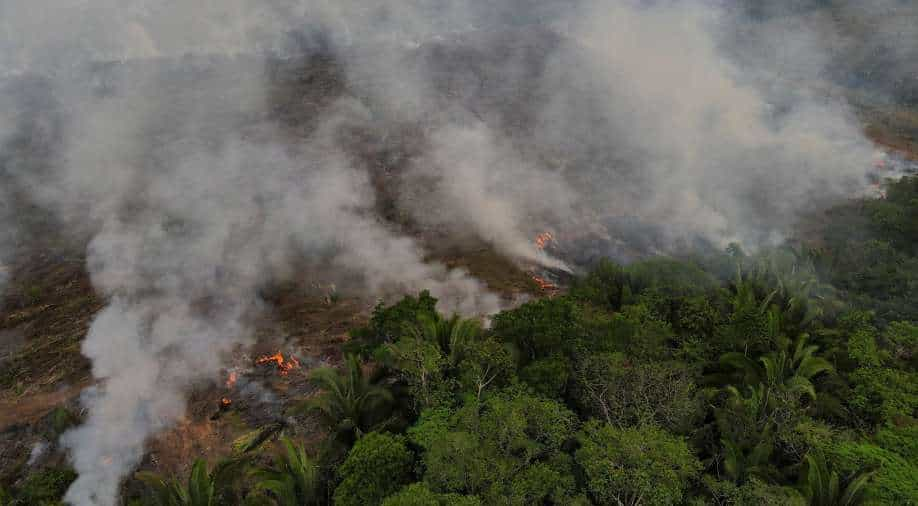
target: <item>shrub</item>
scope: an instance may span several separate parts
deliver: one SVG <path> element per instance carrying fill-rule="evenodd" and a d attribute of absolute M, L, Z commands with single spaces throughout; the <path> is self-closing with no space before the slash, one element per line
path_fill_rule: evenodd
<path fill-rule="evenodd" d="M 32 506 L 49 506 L 59 504 L 60 500 L 72 482 L 77 478 L 77 474 L 70 468 L 50 468 L 29 474 L 16 490 L 15 497 L 11 504 L 15 505 Z"/>
<path fill-rule="evenodd" d="M 592 420 L 586 425 L 580 437 L 581 447 L 575 454 L 576 461 L 583 470 L 588 490 L 596 503 L 600 505 L 632 504 L 671 505 L 680 503 L 690 483 L 702 469 L 702 465 L 693 455 L 685 441 L 663 430 L 651 426 L 621 429 Z"/>
<path fill-rule="evenodd" d="M 413 464 L 413 456 L 406 446 L 404 437 L 382 433 L 372 432 L 358 440 L 350 451 L 338 471 L 341 481 L 334 493 L 334 503 L 338 506 L 371 506 L 381 504 L 384 499 L 397 491 L 409 480 Z"/>

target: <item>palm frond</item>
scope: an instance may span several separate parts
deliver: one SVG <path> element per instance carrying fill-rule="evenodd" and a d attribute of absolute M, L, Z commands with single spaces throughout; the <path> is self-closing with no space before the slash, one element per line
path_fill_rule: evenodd
<path fill-rule="evenodd" d="M 175 493 L 173 483 L 159 474 L 147 471 L 139 471 L 134 474 L 134 477 L 143 483 L 152 494 L 152 501 L 159 506 L 172 506 L 178 504 L 178 498 Z"/>
<path fill-rule="evenodd" d="M 719 361 L 722 366 L 734 369 L 742 373 L 747 383 L 752 384 L 756 383 L 762 380 L 762 370 L 756 362 L 740 352 L 730 352 L 721 356 Z"/>
<path fill-rule="evenodd" d="M 796 375 L 805 378 L 812 378 L 822 373 L 831 373 L 835 370 L 832 364 L 825 359 L 820 357 L 808 356 L 801 362 L 797 368 Z"/>
<path fill-rule="evenodd" d="M 193 464 L 189 478 L 187 488 L 189 501 L 192 506 L 212 506 L 214 497 L 214 485 L 208 472 L 206 460 L 201 459 L 196 459 Z"/>
<path fill-rule="evenodd" d="M 356 434 L 366 429 L 379 409 L 394 400 L 390 390 L 374 383 L 364 371 L 361 363 L 356 356 L 350 355 L 345 360 L 345 367 L 340 371 L 327 367 L 314 371 L 310 376 L 317 384 L 322 391 L 314 397 L 299 404 L 295 411 L 318 411 L 327 425 L 334 428 L 341 434 L 349 433 Z"/>
<path fill-rule="evenodd" d="M 841 495 L 839 502 L 839 506 L 858 506 L 863 500 L 863 495 L 867 485 L 877 472 L 877 470 L 864 469 L 857 472 L 849 479 Z"/>

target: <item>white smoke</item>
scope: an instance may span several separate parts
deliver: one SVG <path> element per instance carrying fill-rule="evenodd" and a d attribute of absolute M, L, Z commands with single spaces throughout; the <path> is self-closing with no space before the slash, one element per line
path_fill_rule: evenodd
<path fill-rule="evenodd" d="M 719 49 L 723 13 L 702 3 L 663 3 L 639 7 L 629 2 L 599 1 L 566 24 L 576 44 L 556 55 L 545 84 L 556 91 L 543 111 L 541 136 L 546 144 L 566 155 L 578 155 L 585 147 L 609 154 L 606 163 L 585 167 L 586 183 L 578 189 L 601 216 L 631 215 L 662 226 L 673 238 L 699 236 L 721 245 L 736 241 L 752 246 L 784 237 L 811 203 L 841 198 L 860 186 L 873 149 L 844 105 L 809 96 L 792 88 L 766 93 L 754 77 L 760 68 L 749 71 Z M 574 64 L 584 65 L 582 72 L 570 72 Z M 798 51 L 799 58 L 808 58 L 809 52 Z"/>
<path fill-rule="evenodd" d="M 79 475 L 68 491 L 65 500 L 76 505 L 115 504 L 121 480 L 142 458 L 145 440 L 153 434 L 168 427 L 185 414 L 185 390 L 195 382 L 216 374 L 221 366 L 221 355 L 243 337 L 237 314 L 223 305 L 215 314 L 202 318 L 188 302 L 175 297 L 147 298 L 132 302 L 123 297 L 115 297 L 96 318 L 84 342 L 83 353 L 93 361 L 93 375 L 103 383 L 84 392 L 83 402 L 90 412 L 84 424 L 62 435 L 62 442 L 70 451 L 70 458 Z"/>
<path fill-rule="evenodd" d="M 440 299 L 441 310 L 486 315 L 499 310 L 502 302 L 469 274 L 426 260 L 424 251 L 414 240 L 392 231 L 374 215 L 374 193 L 367 175 L 353 166 L 338 138 L 351 124 L 366 122 L 367 110 L 354 100 L 343 100 L 322 113 L 321 127 L 307 137 L 290 139 L 279 127 L 260 119 L 268 108 L 262 61 L 235 54 L 279 47 L 286 27 L 283 16 L 261 16 L 279 11 L 257 2 L 216 2 L 196 4 L 194 13 L 177 4 L 97 2 L 56 5 L 59 17 L 49 16 L 34 3 L 4 4 L 5 13 L 19 13 L 21 39 L 3 41 L 5 65 L 25 65 L 34 58 L 36 69 L 51 69 L 57 74 L 55 93 L 69 112 L 61 161 L 41 170 L 10 173 L 43 206 L 55 210 L 63 223 L 89 232 L 87 263 L 95 288 L 111 302 L 94 320 L 82 346 L 99 384 L 83 393 L 89 419 L 61 438 L 79 475 L 64 499 L 75 505 L 115 505 L 121 481 L 140 461 L 147 438 L 184 417 L 186 390 L 219 374 L 226 353 L 249 340 L 249 317 L 259 308 L 258 287 L 291 274 L 301 262 L 330 263 L 334 271 L 357 277 L 368 296 L 429 290 Z M 81 65 L 97 60 L 127 60 L 113 70 L 102 96 L 80 79 Z M 187 66 L 173 72 L 168 59 L 188 52 L 220 55 L 204 59 L 196 77 Z M 128 60 L 155 57 L 147 67 Z"/>
<path fill-rule="evenodd" d="M 111 302 L 94 321 L 82 347 L 100 384 L 85 393 L 88 421 L 62 438 L 79 475 L 65 499 L 75 505 L 114 505 L 121 481 L 142 458 L 145 440 L 184 416 L 186 390 L 217 375 L 226 352 L 249 341 L 249 320 L 262 306 L 257 290 L 275 280 L 290 279 L 303 264 L 346 278 L 368 297 L 430 289 L 446 311 L 485 315 L 500 309 L 501 301 L 471 275 L 430 260 L 421 239 L 407 236 L 377 213 L 379 189 L 358 155 L 363 134 L 380 143 L 405 141 L 395 186 L 395 205 L 423 226 L 483 240 L 513 259 L 564 268 L 532 245 L 533 235 L 549 226 L 577 230 L 607 227 L 608 218 L 634 217 L 663 231 L 667 242 L 699 236 L 719 245 L 738 240 L 749 247 L 782 239 L 800 215 L 818 204 L 849 195 L 859 183 L 873 153 L 845 105 L 775 75 L 776 69 L 793 68 L 815 82 L 831 60 L 811 33 L 767 27 L 755 32 L 788 60 L 780 66 L 746 47 L 731 46 L 739 20 L 710 2 L 552 1 L 381 1 L 210 0 L 202 2 L 124 0 L 7 0 L 0 3 L 0 65 L 6 73 L 46 71 L 66 114 L 63 143 L 56 161 L 40 172 L 6 168 L 5 174 L 63 222 L 88 234 L 87 263 L 95 288 Z M 348 91 L 302 120 L 318 127 L 283 126 L 270 119 L 275 107 L 260 55 L 290 56 L 291 39 L 310 47 L 327 45 L 344 70 Z M 108 83 L 86 84 L 85 66 L 109 59 Z M 508 23 L 541 25 L 530 31 L 509 30 Z M 17 127 L 0 114 L 0 135 Z"/>
<path fill-rule="evenodd" d="M 421 223 L 441 229 L 451 229 L 453 234 L 472 233 L 509 257 L 560 269 L 569 269 L 562 261 L 550 257 L 536 247 L 532 238 L 540 231 L 532 227 L 570 215 L 574 194 L 558 172 L 543 170 L 523 160 L 509 143 L 501 145 L 496 133 L 480 123 L 469 126 L 448 126 L 432 131 L 428 155 L 417 163 L 407 175 L 410 183 L 402 194 L 404 204 Z"/>
<path fill-rule="evenodd" d="M 357 274 L 370 294 L 402 293 L 428 289 L 441 299 L 441 310 L 487 315 L 499 309 L 500 300 L 467 274 L 424 261 L 424 253 L 412 239 L 392 233 L 373 216 L 373 193 L 366 175 L 351 167 L 334 139 L 338 128 L 363 112 L 352 103 L 336 106 L 314 136 L 291 146 L 238 137 L 234 128 L 222 133 L 205 107 L 198 117 L 186 113 L 122 118 L 103 108 L 99 119 L 88 110 L 85 125 L 102 125 L 73 140 L 70 162 L 55 179 L 62 186 L 44 185 L 43 194 L 49 205 L 64 205 L 65 213 L 83 213 L 99 226 L 89 246 L 87 260 L 94 286 L 113 302 L 95 319 L 82 349 L 93 362 L 93 375 L 104 382 L 84 399 L 91 413 L 85 425 L 63 436 L 79 475 L 65 499 L 75 504 L 113 504 L 121 478 L 140 461 L 145 440 L 184 415 L 184 392 L 195 383 L 218 375 L 224 353 L 247 341 L 246 315 L 258 307 L 257 288 L 271 279 L 292 271 L 296 258 L 329 256 L 340 271 Z M 176 140 L 152 154 L 145 135 L 154 123 L 165 120 L 178 134 Z M 281 132 L 249 132 L 253 137 L 281 138 Z M 109 151 L 86 141 L 103 137 Z"/>

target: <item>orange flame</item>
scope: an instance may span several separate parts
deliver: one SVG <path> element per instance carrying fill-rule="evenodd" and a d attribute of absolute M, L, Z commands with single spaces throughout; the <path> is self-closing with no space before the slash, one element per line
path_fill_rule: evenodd
<path fill-rule="evenodd" d="M 539 287 L 542 291 L 549 292 L 557 290 L 559 288 L 555 284 L 545 279 L 535 275 L 531 275 L 532 279 L 537 283 Z"/>
<path fill-rule="evenodd" d="M 234 388 L 237 381 L 237 374 L 235 371 L 231 371 L 233 372 L 230 372 L 228 378 L 225 383 L 226 388 Z"/>
<path fill-rule="evenodd" d="M 224 397 L 222 398 L 221 399 L 220 404 L 222 408 L 227 408 L 232 404 L 232 400 L 228 398 Z"/>
<path fill-rule="evenodd" d="M 550 242 L 552 242 L 554 239 L 553 235 L 549 232 L 542 232 L 536 236 L 535 243 L 536 247 L 541 250 L 544 250 Z"/>
<path fill-rule="evenodd" d="M 285 376 L 293 369 L 298 368 L 300 364 L 296 358 L 290 356 L 289 360 L 285 359 L 281 352 L 277 352 L 276 354 L 259 358 L 255 363 L 259 365 L 269 363 L 275 363 L 280 375 Z"/>

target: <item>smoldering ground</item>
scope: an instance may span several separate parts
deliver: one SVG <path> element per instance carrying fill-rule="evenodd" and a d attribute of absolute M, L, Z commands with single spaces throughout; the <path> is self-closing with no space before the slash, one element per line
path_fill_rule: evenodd
<path fill-rule="evenodd" d="M 318 2 L 237 0 L 194 4 L 102 1 L 59 3 L 9 0 L 0 4 L 2 71 L 12 85 L 34 79 L 47 89 L 32 103 L 8 93 L 0 133 L 19 142 L 4 142 L 4 189 L 54 212 L 61 224 L 85 236 L 87 262 L 96 289 L 111 301 L 88 332 L 83 348 L 100 383 L 84 397 L 90 413 L 86 423 L 63 437 L 79 476 L 66 497 L 73 504 L 114 504 L 120 482 L 142 458 L 145 439 L 183 416 L 185 390 L 219 374 L 222 353 L 247 341 L 250 316 L 263 308 L 257 289 L 306 265 L 320 266 L 367 296 L 431 289 L 447 309 L 478 315 L 498 310 L 502 302 L 474 277 L 430 260 L 426 248 L 435 229 L 437 241 L 474 238 L 519 261 L 561 267 L 564 259 L 552 259 L 531 243 L 536 232 L 559 229 L 572 238 L 587 238 L 605 254 L 663 253 L 698 240 L 720 247 L 737 240 L 749 248 L 782 240 L 802 213 L 857 192 L 872 151 L 844 102 L 775 77 L 775 66 L 750 49 L 764 40 L 781 49 L 818 84 L 831 60 L 811 32 L 772 25 L 744 41 L 736 29 L 756 19 L 706 2 L 547 1 L 487 2 Z M 22 136 L 39 104 L 51 136 Z"/>

